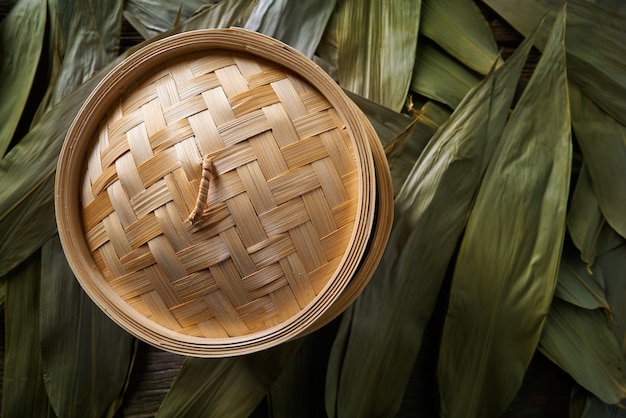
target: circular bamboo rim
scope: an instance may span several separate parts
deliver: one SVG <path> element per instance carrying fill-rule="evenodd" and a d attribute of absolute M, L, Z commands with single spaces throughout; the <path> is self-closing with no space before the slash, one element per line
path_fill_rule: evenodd
<path fill-rule="evenodd" d="M 382 254 L 391 225 L 392 204 L 389 169 L 370 124 L 330 77 L 301 53 L 264 35 L 233 28 L 187 32 L 158 40 L 131 55 L 104 78 L 83 105 L 68 132 L 57 166 L 55 200 L 59 233 L 66 256 L 81 286 L 97 305 L 128 332 L 153 345 L 180 354 L 203 357 L 219 357 L 244 354 L 268 348 L 321 327 L 345 309 L 361 291 Z"/>

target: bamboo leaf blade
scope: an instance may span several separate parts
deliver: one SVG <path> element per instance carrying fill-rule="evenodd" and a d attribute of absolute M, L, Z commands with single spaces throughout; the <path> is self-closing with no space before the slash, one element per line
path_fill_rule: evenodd
<path fill-rule="evenodd" d="M 288 44 L 297 49 L 310 58 L 313 56 L 337 2 L 337 0 L 312 1 L 301 1 L 297 2 L 286 0 L 260 0 L 247 21 L 244 28 L 256 31 L 272 37 Z"/>
<path fill-rule="evenodd" d="M 301 345 L 285 366 L 281 373 L 271 387 L 268 396 L 270 414 L 271 418 L 290 418 L 294 417 L 303 418 L 317 418 L 325 415 L 324 404 L 324 385 L 326 374 L 326 367 L 337 327 L 333 323 L 303 338 Z"/>
<path fill-rule="evenodd" d="M 337 30 L 338 48 L 337 64 L 339 84 L 344 88 L 397 111 L 401 109 L 405 101 L 415 60 L 416 47 L 417 43 L 421 1 L 401 0 L 392 4 L 382 0 L 338 0 Z"/>
<path fill-rule="evenodd" d="M 592 273 L 586 264 L 577 255 L 577 250 L 570 245 L 566 245 L 562 253 L 558 272 L 558 276 L 555 291 L 555 296 L 573 305 L 586 309 L 597 309 L 601 308 L 610 310 L 610 306 L 606 298 L 606 292 L 603 272 L 600 266 L 594 266 Z"/>
<path fill-rule="evenodd" d="M 187 0 L 183 1 L 155 0 L 129 0 L 124 3 L 124 13 L 132 15 L 145 29 L 148 37 L 146 39 L 152 38 L 171 29 L 175 26 L 177 17 L 180 12 L 180 19 L 185 20 L 191 17 L 194 13 L 208 2 L 204 0 Z"/>
<path fill-rule="evenodd" d="M 567 218 L 567 228 L 573 242 L 580 251 L 580 258 L 589 265 L 593 265 L 597 255 L 602 254 L 621 244 L 624 239 L 608 225 L 603 215 L 594 191 L 591 178 L 585 164 L 583 162 L 572 196 Z"/>
<path fill-rule="evenodd" d="M 599 309 L 591 310 L 580 308 L 559 300 L 555 299 L 546 320 L 540 342 L 538 347 L 543 354 L 573 377 L 578 383 L 607 403 L 614 404 L 626 397 L 626 358 L 611 329 L 606 313 Z"/>
<path fill-rule="evenodd" d="M 71 26 L 64 58 L 57 79 L 54 83 L 54 91 L 52 95 L 52 104 L 58 103 L 64 96 L 73 91 L 109 62 L 109 57 L 101 38 L 88 0 L 78 0 L 71 21 Z"/>
<path fill-rule="evenodd" d="M 90 0 L 91 7 L 100 37 L 103 43 L 109 59 L 113 59 L 119 55 L 120 51 L 120 38 L 122 29 L 124 0 Z"/>
<path fill-rule="evenodd" d="M 216 359 L 188 358 L 157 412 L 157 417 L 213 416 L 246 417 L 251 414 L 265 396 L 287 362 L 299 347 L 299 341 L 282 344 L 267 350 L 244 356 Z"/>
<path fill-rule="evenodd" d="M 44 376 L 42 370 L 39 349 L 39 326 L 38 309 L 39 303 L 41 266 L 39 253 L 35 255 L 14 270 L 6 277 L 5 326 L 5 339 L 4 362 L 2 394 L 2 416 L 7 418 L 18 417 L 45 417 L 51 415 L 50 407 L 44 385 Z"/>
<path fill-rule="evenodd" d="M 86 416 L 101 417 L 119 397 L 125 384 L 131 363 L 134 341 L 133 337 L 111 321 L 101 310 L 94 305 L 80 287 L 65 259 L 58 236 L 55 236 L 42 247 L 42 286 L 45 290 L 40 297 L 40 308 L 41 312 L 39 321 L 42 363 L 42 367 L 46 377 L 45 386 L 56 415 L 65 417 Z"/>
<path fill-rule="evenodd" d="M 477 189 L 492 151 L 501 134 L 522 68 L 532 44 L 530 37 L 500 70 L 490 74 L 466 96 L 447 122 L 443 124 L 417 160 L 395 201 L 394 226 L 383 257 L 369 284 L 344 316 L 331 353 L 326 386 L 326 403 L 328 416 L 394 416 L 399 410 L 406 385 L 421 344 L 424 328 L 433 311 L 447 267 L 463 229 Z"/>
<path fill-rule="evenodd" d="M 611 308 L 612 326 L 616 337 L 624 352 L 626 353 L 626 305 L 624 301 L 626 298 L 626 244 L 622 244 L 614 249 L 598 257 L 597 263 L 603 270 L 605 277 L 607 299 Z"/>
<path fill-rule="evenodd" d="M 441 401 L 441 416 L 492 417 L 502 413 L 515 396 L 537 345 L 554 290 L 564 233 L 572 154 L 564 48 L 565 12 L 563 8 L 552 30 L 550 40 L 533 76 L 508 120 L 488 167 L 469 218 L 454 269 L 447 312 L 440 347 L 437 371 Z"/>
<path fill-rule="evenodd" d="M 57 229 L 54 217 L 54 176 L 48 178 L 19 204 L 10 216 L 0 220 L 0 231 L 3 231 L 3 235 L 0 239 L 0 271 L 7 272 L 18 265 L 40 248 L 50 238 L 56 233 Z"/>
<path fill-rule="evenodd" d="M 0 24 L 0 45 L 2 45 L 2 58 L 0 62 L 0 96 L 3 100 L 0 110 L 0 159 L 4 156 L 10 144 L 21 118 L 28 99 L 42 52 L 47 12 L 45 0 L 20 0 Z"/>
<path fill-rule="evenodd" d="M 439 49 L 428 39 L 420 38 L 417 53 L 416 62 L 414 67 L 410 86 L 411 90 L 429 98 L 445 104 L 454 109 L 461 101 L 468 91 L 480 81 L 480 77 L 456 60 Z"/>
<path fill-rule="evenodd" d="M 566 43 L 568 75 L 571 80 L 579 85 L 583 91 L 597 105 L 623 125 L 626 125 L 626 63 L 626 33 L 623 29 L 624 25 L 623 15 L 612 12 L 585 0 L 567 0 L 568 16 Z M 529 0 L 519 4 L 504 0 L 484 0 L 487 4 L 522 34 L 527 34 L 542 15 L 549 11 L 548 22 L 553 21 L 554 16 L 562 4 L 562 0 Z M 547 31 L 542 31 L 539 35 L 537 46 L 542 50 L 547 38 Z"/>
<path fill-rule="evenodd" d="M 484 75 L 488 73 L 494 62 L 502 63 L 498 55 L 498 48 L 494 39 L 492 31 L 484 17 L 473 1 L 463 0 L 424 0 L 423 5 L 420 32 L 441 46 L 453 56 L 470 68 Z"/>
<path fill-rule="evenodd" d="M 570 96 L 573 128 L 582 151 L 583 157 L 591 178 L 594 193 L 597 198 L 602 213 L 611 227 L 617 231 L 622 237 L 626 237 L 626 218 L 623 213 L 626 206 L 626 188 L 620 179 L 626 178 L 626 128 L 604 112 L 582 93 L 581 89 L 576 85 L 570 82 Z"/>

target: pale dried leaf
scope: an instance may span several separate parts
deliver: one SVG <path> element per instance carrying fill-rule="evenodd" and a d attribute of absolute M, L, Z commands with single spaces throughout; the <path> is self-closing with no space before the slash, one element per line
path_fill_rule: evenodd
<path fill-rule="evenodd" d="M 344 88 L 397 111 L 401 109 L 406 99 L 415 58 L 420 16 L 420 0 L 401 0 L 392 4 L 382 0 L 338 0 L 337 30 L 338 48 L 337 64 L 339 83 Z"/>

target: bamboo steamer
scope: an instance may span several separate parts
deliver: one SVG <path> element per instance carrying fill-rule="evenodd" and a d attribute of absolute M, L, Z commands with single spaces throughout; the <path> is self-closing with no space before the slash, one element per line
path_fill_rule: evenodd
<path fill-rule="evenodd" d="M 390 174 L 382 148 L 369 122 L 329 76 L 310 60 L 287 45 L 254 32 L 234 28 L 186 32 L 156 41 L 132 54 L 106 76 L 87 99 L 70 127 L 58 163 L 55 187 L 56 220 L 65 254 L 80 284 L 93 301 L 118 324 L 143 341 L 172 352 L 199 357 L 220 357 L 251 353 L 306 334 L 326 324 L 349 306 L 367 283 L 381 257 L 391 228 L 393 205 Z"/>

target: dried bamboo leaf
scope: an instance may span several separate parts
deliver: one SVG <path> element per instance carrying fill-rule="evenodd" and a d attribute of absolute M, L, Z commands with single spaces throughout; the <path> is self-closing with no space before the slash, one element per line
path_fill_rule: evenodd
<path fill-rule="evenodd" d="M 502 131 L 521 71 L 532 43 L 530 38 L 518 50 L 509 62 L 494 73 L 490 73 L 475 89 L 471 90 L 447 122 L 443 124 L 417 160 L 395 201 L 394 226 L 383 257 L 368 286 L 344 316 L 331 354 L 326 387 L 326 408 L 329 416 L 393 416 L 399 411 L 404 391 L 420 347 L 424 328 L 433 311 L 445 272 L 463 228 L 489 158 Z"/>
<path fill-rule="evenodd" d="M 51 412 L 44 385 L 39 348 L 39 323 L 38 308 L 39 304 L 41 267 L 39 254 L 36 254 L 6 276 L 5 329 L 5 343 L 2 394 L 2 416 L 7 418 L 16 417 L 41 417 L 50 416 Z"/>
<path fill-rule="evenodd" d="M 598 398 L 592 395 L 588 399 L 581 415 L 578 416 L 581 418 L 626 418 L 626 408 L 623 407 L 626 403 L 626 400 L 622 400 L 621 405 L 610 405 L 603 402 Z"/>
<path fill-rule="evenodd" d="M 626 358 L 610 327 L 610 320 L 605 312 L 600 309 L 589 310 L 580 308 L 558 299 L 554 299 L 544 326 L 538 348 L 543 354 L 573 377 L 579 384 L 597 396 L 604 402 L 611 404 L 615 404 L 626 397 Z"/>
<path fill-rule="evenodd" d="M 601 308 L 611 310 L 606 298 L 606 292 L 603 272 L 600 266 L 594 266 L 592 272 L 588 267 L 578 256 L 578 252 L 572 245 L 566 245 L 563 250 L 559 267 L 556 287 L 555 292 L 555 296 L 573 305 L 586 309 L 594 309 Z"/>
<path fill-rule="evenodd" d="M 426 38 L 420 38 L 415 65 L 413 71 L 410 88 L 414 91 L 433 100 L 436 100 L 449 106 L 453 109 L 459 104 L 468 91 L 480 81 L 481 77 L 441 50 L 431 41 Z"/>
<path fill-rule="evenodd" d="M 64 58 L 57 79 L 54 83 L 54 90 L 51 101 L 53 105 L 57 103 L 64 97 L 90 78 L 110 61 L 105 47 L 102 41 L 91 7 L 89 0 L 80 0 L 73 2 L 76 6 L 71 21 L 71 26 Z"/>
<path fill-rule="evenodd" d="M 193 417 L 208 416 L 246 417 L 250 415 L 265 396 L 287 362 L 299 347 L 299 340 L 283 344 L 264 351 L 244 356 L 216 359 L 188 358 L 157 412 L 157 417 Z"/>
<path fill-rule="evenodd" d="M 565 8 L 554 25 L 550 41 L 531 79 L 505 127 L 486 172 L 468 221 L 455 266 L 441 342 L 437 371 L 443 416 L 491 417 L 500 415 L 515 396 L 538 342 L 554 291 L 564 232 L 572 153 L 571 145 L 564 49 Z"/>
<path fill-rule="evenodd" d="M 381 0 L 338 0 L 337 28 L 338 50 L 337 64 L 339 83 L 344 88 L 397 111 L 401 109 L 406 99 L 415 58 L 420 16 L 420 0 L 402 0 L 392 3 Z"/>
<path fill-rule="evenodd" d="M 422 108 L 414 112 L 415 116 L 413 122 L 402 131 L 393 137 L 389 143 L 385 145 L 385 150 L 390 168 L 392 179 L 394 194 L 395 196 L 400 189 L 411 171 L 413 166 L 439 127 L 447 120 L 451 114 L 449 110 L 432 102 L 427 102 Z"/>
<path fill-rule="evenodd" d="M 240 26 L 248 19 L 258 0 L 223 0 L 218 3 L 208 3 L 204 5 L 192 16 L 174 29 L 176 31 L 186 31 L 199 29 L 220 28 L 226 28 L 232 26 Z"/>
<path fill-rule="evenodd" d="M 312 57 L 318 45 L 330 17 L 335 7 L 337 0 L 310 1 L 270 0 L 260 0 L 243 28 L 256 31 L 272 37 L 288 44 L 297 49 L 307 56 Z"/>
<path fill-rule="evenodd" d="M 164 0 L 126 0 L 124 6 L 124 12 L 130 14 L 143 26 L 140 29 L 147 31 L 142 36 L 148 35 L 147 40 L 171 29 L 175 26 L 176 17 L 180 12 L 180 19 L 185 20 L 192 16 L 199 8 L 210 2 L 207 0 L 180 0 L 176 1 Z"/>
<path fill-rule="evenodd" d="M 0 45 L 2 45 L 2 58 L 0 62 L 0 95 L 3 99 L 0 108 L 0 159 L 4 156 L 11 142 L 30 93 L 42 51 L 46 18 L 46 0 L 19 0 L 0 24 Z"/>
<path fill-rule="evenodd" d="M 0 226 L 11 232 L 0 236 L 0 247 L 7 252 L 0 253 L 0 276 L 5 274 L 27 256 L 42 245 L 56 229 L 54 214 L 50 211 L 42 209 L 44 201 L 34 204 L 38 199 L 34 196 L 52 198 L 57 159 L 68 128 L 83 102 L 107 72 L 144 43 L 124 53 L 63 99 L 48 112 L 44 114 L 40 121 L 29 132 L 0 162 Z M 216 23 L 227 25 L 241 18 L 241 14 L 249 11 L 249 4 L 238 0 L 224 0 L 211 8 L 207 8 L 168 34 L 197 29 Z M 32 234 L 24 236 L 19 229 L 10 226 L 24 223 L 33 222 Z M 41 229 L 37 232 L 34 225 Z"/>
<path fill-rule="evenodd" d="M 611 308 L 613 329 L 617 339 L 623 350 L 626 354 L 626 305 L 623 300 L 626 300 L 626 244 L 623 244 L 618 247 L 598 257 L 597 265 L 602 268 L 605 276 L 607 300 Z"/>
<path fill-rule="evenodd" d="M 579 85 L 584 93 L 606 112 L 622 124 L 626 125 L 626 54 L 626 34 L 623 15 L 605 9 L 585 0 L 567 0 L 568 15 L 566 45 L 568 75 L 571 80 Z M 521 3 L 504 0 L 485 0 L 485 2 L 521 33 L 526 34 L 546 11 L 550 11 L 548 18 L 550 22 L 562 4 L 562 0 L 528 0 Z M 547 31 L 543 31 L 539 36 L 537 45 L 542 49 L 547 38 Z"/>
<path fill-rule="evenodd" d="M 268 396 L 268 400 L 270 416 L 274 418 L 290 418 L 294 417 L 303 418 L 315 418 L 325 416 L 324 401 L 324 385 L 329 354 L 336 332 L 336 327 L 333 323 L 304 338 L 299 349 L 290 359 L 272 386 Z"/>
<path fill-rule="evenodd" d="M 120 51 L 120 40 L 123 18 L 124 0 L 90 0 L 91 7 L 100 37 L 103 43 L 109 59 L 113 59 L 119 55 Z"/>
<path fill-rule="evenodd" d="M 134 343 L 133 337 L 111 321 L 88 297 L 81 289 L 65 258 L 58 236 L 54 236 L 42 248 L 42 272 L 41 283 L 45 291 L 40 294 L 40 332 L 42 367 L 46 376 L 45 385 L 50 401 L 56 414 L 63 417 L 81 416 L 102 417 L 120 396 L 126 382 L 130 367 Z"/>
<path fill-rule="evenodd" d="M 457 59 L 472 69 L 484 75 L 488 72 L 496 60 L 502 63 L 498 56 L 498 49 L 490 27 L 483 15 L 472 0 L 424 0 L 423 5 L 420 32 L 437 43 Z"/>
<path fill-rule="evenodd" d="M 618 122 L 593 103 L 581 90 L 576 84 L 570 83 L 570 97 L 573 128 L 581 148 L 585 164 L 591 177 L 594 193 L 597 198 L 602 213 L 611 227 L 624 237 L 626 237 L 626 218 L 623 213 L 626 206 L 626 188 L 621 180 L 626 178 L 626 127 Z"/>
<path fill-rule="evenodd" d="M 567 217 L 567 228 L 573 242 L 580 251 L 580 258 L 589 265 L 593 265 L 596 257 L 620 245 L 624 239 L 608 225 L 602 213 L 594 191 L 591 178 L 585 164 L 583 163 L 573 192 Z"/>

